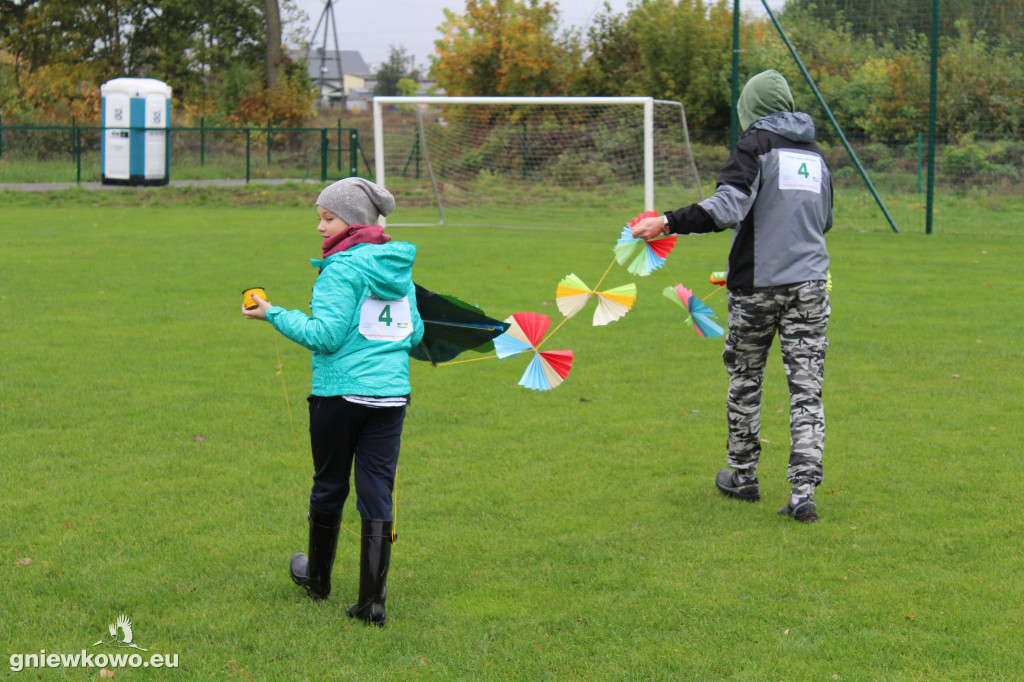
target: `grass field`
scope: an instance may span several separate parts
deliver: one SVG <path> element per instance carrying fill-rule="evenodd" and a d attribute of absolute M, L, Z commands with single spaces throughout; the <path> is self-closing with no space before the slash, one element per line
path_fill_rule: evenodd
<path fill-rule="evenodd" d="M 343 532 L 330 601 L 313 605 L 286 575 L 288 557 L 305 546 L 305 514 L 311 469 L 305 434 L 309 354 L 238 313 L 244 287 L 264 285 L 275 304 L 306 308 L 315 271 L 307 263 L 319 248 L 312 203 L 317 187 L 0 195 L 0 658 L 9 669 L 17 654 L 115 651 L 98 645 L 120 613 L 132 618 L 136 642 L 151 653 L 179 656 L 177 669 L 118 669 L 117 679 L 545 679 L 934 680 L 1019 679 L 1024 666 L 1024 589 L 1019 580 L 1023 522 L 1020 396 L 1024 387 L 1020 200 L 941 200 L 947 219 L 987 225 L 977 234 L 891 234 L 869 203 L 840 204 L 830 242 L 834 283 L 825 394 L 828 424 L 824 482 L 816 494 L 822 521 L 807 527 L 776 515 L 787 494 L 788 398 L 777 347 L 772 350 L 765 394 L 760 504 L 731 501 L 714 490 L 714 473 L 724 465 L 726 378 L 719 340 L 699 339 L 660 290 L 676 279 L 706 295 L 708 272 L 724 268 L 729 235 L 682 238 L 664 270 L 638 281 L 639 299 L 627 317 L 606 327 L 589 327 L 593 303 L 558 330 L 544 348 L 574 350 L 574 368 L 560 388 L 540 394 L 517 386 L 526 359 L 488 360 L 436 368 L 416 362 L 397 490 L 397 533 L 389 584 L 387 628 L 360 627 L 343 613 L 357 589 L 358 540 Z M 571 272 L 592 283 L 608 268 L 619 229 L 637 210 L 582 205 L 576 222 L 539 230 L 392 228 L 395 237 L 418 243 L 417 282 L 477 304 L 496 318 L 528 310 L 561 319 L 553 300 L 556 282 Z M 82 679 L 99 670 L 23 670 L 27 679 Z M 617 265 L 605 281 L 611 287 L 633 279 Z M 707 300 L 725 318 L 724 293 Z M 359 528 L 351 500 L 345 524 Z"/>

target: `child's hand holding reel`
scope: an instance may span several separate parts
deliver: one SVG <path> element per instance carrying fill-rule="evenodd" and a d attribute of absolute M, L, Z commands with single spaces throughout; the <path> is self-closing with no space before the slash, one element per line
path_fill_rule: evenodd
<path fill-rule="evenodd" d="M 265 313 L 273 305 L 265 299 L 266 293 L 262 287 L 257 287 L 248 289 L 243 292 L 243 299 L 242 312 L 247 318 L 261 320 L 265 319 Z"/>

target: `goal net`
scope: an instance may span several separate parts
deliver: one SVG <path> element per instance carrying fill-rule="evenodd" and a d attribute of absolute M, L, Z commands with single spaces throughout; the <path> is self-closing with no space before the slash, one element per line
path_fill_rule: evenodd
<path fill-rule="evenodd" d="M 563 226 L 579 218 L 581 211 L 611 211 L 618 219 L 647 210 L 662 210 L 703 198 L 681 104 L 644 97 L 597 98 L 593 97 L 422 97 L 374 97 L 374 156 L 376 180 L 395 193 L 399 206 L 388 220 L 390 225 L 427 224 L 509 227 Z"/>

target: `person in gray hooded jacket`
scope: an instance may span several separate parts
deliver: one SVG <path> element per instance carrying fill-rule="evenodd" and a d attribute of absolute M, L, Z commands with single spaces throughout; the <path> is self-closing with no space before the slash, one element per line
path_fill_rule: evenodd
<path fill-rule="evenodd" d="M 729 329 L 723 356 L 730 378 L 727 406 L 728 429 L 727 456 L 729 468 L 719 471 L 715 484 L 724 495 L 747 501 L 759 501 L 760 415 L 764 372 L 771 342 L 778 332 L 790 394 L 791 447 L 787 477 L 792 486 L 788 502 L 779 512 L 806 523 L 819 519 L 813 492 L 821 482 L 825 424 L 822 393 L 830 304 L 826 284 L 830 262 L 824 235 L 832 226 L 832 188 L 829 170 L 815 139 L 815 125 L 809 114 L 796 111 L 788 83 L 779 71 L 771 70 L 754 75 L 745 86 L 738 101 L 738 116 L 744 132 L 718 176 L 716 194 L 702 201 L 634 224 L 632 236 L 649 239 L 663 233 L 691 234 L 734 230 L 726 280 L 729 296 Z"/>

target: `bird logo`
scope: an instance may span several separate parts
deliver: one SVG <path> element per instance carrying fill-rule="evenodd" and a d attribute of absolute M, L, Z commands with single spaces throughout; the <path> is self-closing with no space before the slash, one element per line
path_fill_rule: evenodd
<path fill-rule="evenodd" d="M 108 624 L 108 630 L 110 634 L 110 638 L 96 642 L 92 646 L 102 644 L 122 648 L 134 648 L 143 651 L 149 651 L 141 647 L 133 641 L 133 635 L 132 624 L 129 618 L 125 614 L 120 614 L 115 623 Z"/>

